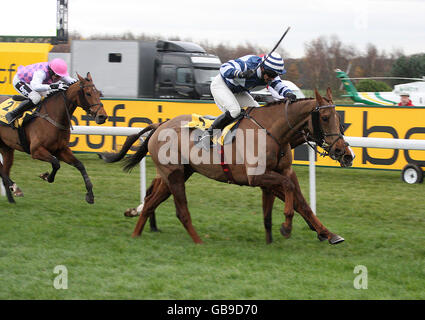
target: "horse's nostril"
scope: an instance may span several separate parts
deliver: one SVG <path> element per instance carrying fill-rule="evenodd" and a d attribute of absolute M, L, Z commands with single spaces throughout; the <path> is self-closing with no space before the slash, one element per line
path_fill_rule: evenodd
<path fill-rule="evenodd" d="M 349 155 L 344 155 L 343 157 L 344 161 L 347 161 L 348 162 L 353 160 L 353 157 Z"/>
<path fill-rule="evenodd" d="M 108 117 L 104 115 L 98 115 L 96 118 L 96 122 L 99 124 L 101 124 L 105 122 Z"/>

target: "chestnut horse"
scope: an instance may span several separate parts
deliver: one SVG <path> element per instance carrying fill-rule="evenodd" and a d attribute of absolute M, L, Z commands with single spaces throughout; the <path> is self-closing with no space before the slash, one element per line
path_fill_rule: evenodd
<path fill-rule="evenodd" d="M 317 145 L 323 148 L 326 148 L 323 133 L 321 129 L 320 118 L 315 118 L 316 123 L 313 125 L 313 116 L 311 115 L 298 132 L 291 136 L 290 143 L 292 149 L 293 149 L 307 142 L 313 142 Z M 271 226 L 271 210 L 273 207 L 275 196 L 269 194 L 267 190 L 263 188 L 263 207 L 266 212 L 264 214 L 268 221 L 264 225 Z M 349 147 L 347 141 L 345 147 L 345 152 L 339 158 L 335 159 L 340 163 L 341 167 L 348 167 L 352 166 L 354 155 Z M 149 219 L 151 231 L 159 231 L 156 222 L 155 212 L 153 212 Z M 135 208 L 131 209 L 127 209 L 125 215 L 129 217 L 136 217 L 139 210 Z M 326 101 L 333 104 L 331 91 L 328 87 Z M 300 186 L 295 175 L 291 175 L 291 179 L 295 186 Z M 285 228 L 281 228 L 281 232 L 285 237 L 289 237 L 290 233 L 285 232 Z M 315 231 L 311 224 L 306 219 L 306 222 L 309 226 L 311 230 Z M 340 124 L 340 133 L 343 135 L 344 128 Z M 306 204 L 305 198 L 301 198 L 302 202 Z M 271 242 L 271 231 L 269 233 L 270 242 Z M 320 154 L 324 156 L 330 154 L 324 153 Z M 151 188 L 147 191 L 150 195 Z M 319 237 L 322 241 L 324 239 Z M 311 144 L 310 147 L 314 147 Z"/>
<path fill-rule="evenodd" d="M 84 166 L 73 154 L 68 145 L 70 137 L 71 117 L 76 108 L 80 107 L 95 118 L 96 124 L 102 124 L 107 120 L 107 115 L 100 100 L 101 94 L 94 85 L 91 75 L 87 72 L 87 77 L 83 78 L 77 74 L 79 81 L 71 84 L 67 90 L 56 93 L 44 99 L 34 113 L 35 117 L 22 126 L 23 130 L 19 134 L 19 130 L 3 123 L 0 124 L 0 151 L 3 157 L 3 164 L 0 168 L 3 181 L 5 185 L 9 202 L 14 202 L 11 192 L 16 196 L 22 195 L 21 191 L 9 177 L 14 157 L 14 150 L 30 153 L 32 158 L 48 162 L 52 164 L 52 171 L 39 176 L 50 183 L 54 182 L 55 176 L 60 167 L 60 160 L 77 168 L 83 177 L 87 191 L 86 200 L 90 204 L 94 203 L 94 197 L 92 189 L 92 184 Z M 9 97 L 0 97 L 1 103 Z"/>
<path fill-rule="evenodd" d="M 245 159 L 243 163 L 237 163 L 236 155 L 244 152 L 237 143 L 233 142 L 231 146 L 233 152 L 227 168 L 232 172 L 232 182 L 239 185 L 256 186 L 260 187 L 268 193 L 285 201 L 285 212 L 286 220 L 282 227 L 285 234 L 290 234 L 294 207 L 316 231 L 320 239 L 328 239 L 329 243 L 334 244 L 344 241 L 342 237 L 329 231 L 313 213 L 302 195 L 298 183 L 292 183 L 294 179 L 298 182 L 296 176 L 291 167 L 292 159 L 291 148 L 289 142 L 293 134 L 303 126 L 312 112 L 320 112 L 320 121 L 329 154 L 334 159 L 340 158 L 345 152 L 345 142 L 339 130 L 339 119 L 334 106 L 327 103 L 316 90 L 316 99 L 298 101 L 289 105 L 281 101 L 269 104 L 264 107 L 250 109 L 249 115 L 242 119 L 238 128 L 244 132 L 250 129 L 257 133 L 265 130 L 265 142 L 263 146 L 259 145 L 260 138 L 254 136 L 253 142 L 254 148 L 260 154 L 258 147 L 262 147 L 266 158 L 264 171 L 253 171 L 253 165 Z M 149 151 L 157 170 L 157 175 L 147 192 L 143 209 L 133 233 L 133 237 L 141 235 L 146 221 L 160 203 L 173 194 L 178 218 L 182 223 L 195 243 L 202 243 L 192 224 L 185 194 L 185 182 L 194 171 L 212 179 L 223 182 L 229 182 L 229 175 L 225 173 L 221 165 L 214 163 L 215 152 L 209 154 L 209 163 L 202 162 L 195 162 L 186 158 L 183 149 L 187 149 L 191 154 L 200 150 L 191 139 L 187 141 L 182 140 L 184 127 L 181 123 L 191 121 L 191 115 L 181 115 L 161 124 L 153 124 L 142 130 L 139 134 L 128 137 L 121 151 L 115 154 L 103 154 L 102 158 L 108 162 L 114 162 L 122 159 L 133 143 L 144 133 L 150 131 L 149 135 L 137 150 L 135 154 L 129 157 L 125 169 L 130 169 L 137 165 Z M 266 229 L 266 242 L 271 243 L 270 224 L 271 207 L 265 211 L 264 222 Z M 170 155 L 177 152 L 174 162 L 163 158 L 168 148 Z M 171 139 L 167 140 L 163 137 L 168 135 L 174 131 L 176 140 L 170 134 Z M 178 147 L 169 149 L 170 144 Z"/>

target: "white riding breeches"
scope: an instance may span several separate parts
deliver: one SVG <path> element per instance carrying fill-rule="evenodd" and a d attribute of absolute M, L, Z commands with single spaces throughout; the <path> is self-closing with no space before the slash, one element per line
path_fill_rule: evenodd
<path fill-rule="evenodd" d="M 20 80 L 18 76 L 16 74 L 13 80 L 13 85 L 14 87 L 19 93 L 28 98 L 32 101 L 34 105 L 37 105 L 41 100 L 42 96 L 36 91 L 32 89 L 30 85 Z"/>
<path fill-rule="evenodd" d="M 241 107 L 259 107 L 259 105 L 249 93 L 245 91 L 240 93 L 233 93 L 227 86 L 220 74 L 215 77 L 210 86 L 212 95 L 216 104 L 223 113 L 229 111 L 230 115 L 235 118 L 239 115 L 241 111 Z"/>

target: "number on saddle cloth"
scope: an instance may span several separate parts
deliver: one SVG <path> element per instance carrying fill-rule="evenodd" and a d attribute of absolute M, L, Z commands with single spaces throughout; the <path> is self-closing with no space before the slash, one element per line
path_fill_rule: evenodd
<path fill-rule="evenodd" d="M 6 114 L 17 108 L 24 101 L 29 100 L 29 99 L 23 96 L 18 95 L 14 95 L 13 97 L 8 99 L 1 103 L 0 104 L 0 122 L 2 122 L 8 125 L 9 125 L 8 120 L 7 122 L 6 115 Z M 17 119 L 11 124 L 10 125 L 13 127 L 20 126 L 22 125 L 24 121 L 25 115 L 30 114 L 33 112 L 31 110 L 27 110 Z"/>

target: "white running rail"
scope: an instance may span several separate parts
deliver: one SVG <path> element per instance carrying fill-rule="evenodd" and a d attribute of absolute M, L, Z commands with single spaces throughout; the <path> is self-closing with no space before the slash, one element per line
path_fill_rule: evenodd
<path fill-rule="evenodd" d="M 377 138 L 355 137 L 351 137 L 345 136 L 345 140 L 349 143 L 351 147 L 362 147 L 373 148 L 394 149 L 425 150 L 425 140 L 401 139 Z M 117 127 L 95 126 L 74 126 L 71 132 L 72 134 L 91 135 L 103 135 L 128 136 L 139 132 L 143 128 L 133 127 Z M 310 205 L 313 212 L 316 213 L 316 186 L 315 163 L 315 152 L 309 147 L 309 185 Z M 140 164 L 140 201 L 143 203 L 146 191 L 146 166 L 145 159 L 143 159 Z M 1 194 L 5 195 L 3 183 L 1 185 Z M 0 160 L 2 160 L 1 155 L 0 156 Z"/>

